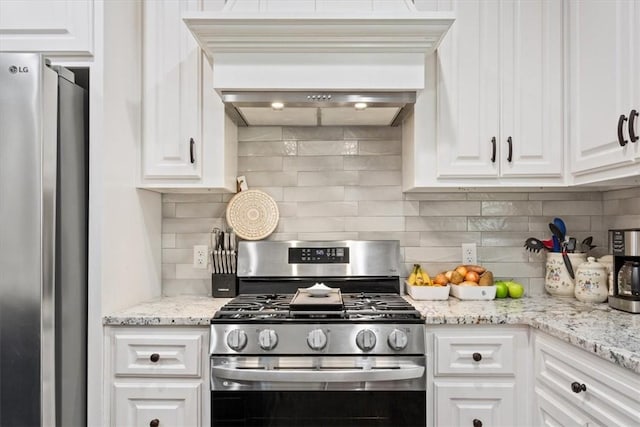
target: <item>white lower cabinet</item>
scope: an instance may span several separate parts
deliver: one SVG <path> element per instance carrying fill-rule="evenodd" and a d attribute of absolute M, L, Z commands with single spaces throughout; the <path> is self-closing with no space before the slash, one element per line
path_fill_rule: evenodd
<path fill-rule="evenodd" d="M 179 326 L 169 327 L 151 326 L 139 327 L 115 326 L 105 328 L 106 373 L 105 377 L 106 415 L 105 425 L 117 427 L 125 426 L 176 427 L 206 426 L 210 425 L 208 366 L 208 345 L 209 329 L 205 327 L 187 327 Z"/>
<path fill-rule="evenodd" d="M 559 426 L 635 426 L 640 425 L 640 375 L 615 365 L 576 347 L 536 330 L 534 335 L 535 377 L 536 425 Z"/>
<path fill-rule="evenodd" d="M 427 355 L 431 362 L 428 377 L 428 391 L 431 398 L 428 403 L 427 426 L 468 426 L 472 427 L 505 426 L 531 426 L 531 407 L 529 399 L 531 365 L 530 361 L 529 328 L 525 327 L 497 325 L 443 325 L 441 326 L 428 326 Z"/>

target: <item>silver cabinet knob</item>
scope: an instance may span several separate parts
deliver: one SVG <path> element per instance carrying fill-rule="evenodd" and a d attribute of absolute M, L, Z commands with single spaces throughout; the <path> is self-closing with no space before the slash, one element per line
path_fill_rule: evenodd
<path fill-rule="evenodd" d="M 266 350 L 270 350 L 276 347 L 278 341 L 278 337 L 274 329 L 265 329 L 260 332 L 258 338 L 259 344 L 262 349 Z"/>
<path fill-rule="evenodd" d="M 389 347 L 395 350 L 401 350 L 407 347 L 408 342 L 408 338 L 405 332 L 398 329 L 394 329 L 389 335 L 387 340 Z"/>
<path fill-rule="evenodd" d="M 315 329 L 310 331 L 307 337 L 307 342 L 310 348 L 314 350 L 322 350 L 326 346 L 327 342 L 327 337 L 325 333 L 322 329 Z"/>
<path fill-rule="evenodd" d="M 358 332 L 356 336 L 356 344 L 361 350 L 366 351 L 370 351 L 375 347 L 376 343 L 376 336 L 374 332 L 369 329 L 365 329 Z"/>
<path fill-rule="evenodd" d="M 227 345 L 232 349 L 236 351 L 240 351 L 246 346 L 247 342 L 247 338 L 246 334 L 243 330 L 237 329 L 233 329 L 228 333 L 227 338 Z"/>

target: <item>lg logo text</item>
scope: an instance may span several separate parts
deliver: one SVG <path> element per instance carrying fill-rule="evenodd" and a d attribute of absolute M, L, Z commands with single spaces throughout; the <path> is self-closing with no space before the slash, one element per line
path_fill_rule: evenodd
<path fill-rule="evenodd" d="M 15 66 L 13 65 L 9 67 L 9 72 L 13 74 L 20 73 L 27 73 L 29 72 L 29 68 L 25 66 Z"/>

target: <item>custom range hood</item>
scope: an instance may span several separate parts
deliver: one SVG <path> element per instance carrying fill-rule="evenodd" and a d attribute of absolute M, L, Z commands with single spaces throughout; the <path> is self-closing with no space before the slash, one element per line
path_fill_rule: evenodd
<path fill-rule="evenodd" d="M 183 15 L 183 20 L 213 64 L 213 86 L 225 104 L 225 110 L 240 125 L 397 125 L 410 111 L 419 93 L 425 86 L 425 56 L 433 52 L 453 22 L 453 14 L 449 12 L 430 12 L 418 11 L 411 0 L 229 0 L 221 11 L 191 12 Z"/>

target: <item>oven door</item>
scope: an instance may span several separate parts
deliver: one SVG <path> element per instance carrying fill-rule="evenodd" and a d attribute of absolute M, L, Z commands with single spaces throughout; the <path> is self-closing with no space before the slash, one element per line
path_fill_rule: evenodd
<path fill-rule="evenodd" d="M 300 427 L 307 426 L 424 426 L 426 419 L 426 381 L 424 356 L 291 356 L 245 357 L 213 356 L 211 360 L 211 400 L 212 426 L 271 426 L 275 427 L 292 426 Z"/>

